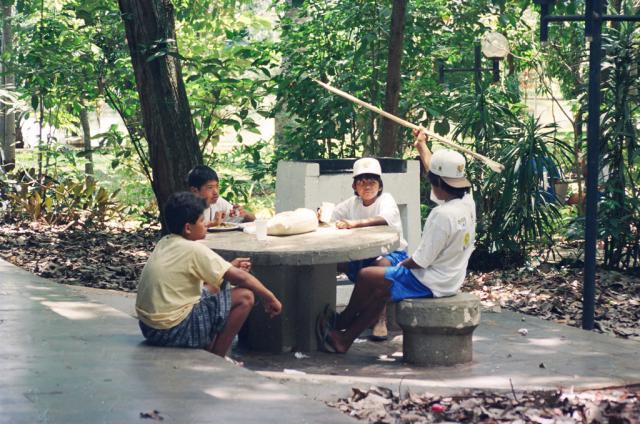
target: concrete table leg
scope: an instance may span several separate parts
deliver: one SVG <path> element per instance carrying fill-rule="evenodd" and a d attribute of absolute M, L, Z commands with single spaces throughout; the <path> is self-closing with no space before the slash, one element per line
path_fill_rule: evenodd
<path fill-rule="evenodd" d="M 329 265 L 299 266 L 253 266 L 252 273 L 260 280 L 279 298 L 283 305 L 282 314 L 271 320 L 265 313 L 261 303 L 256 305 L 250 315 L 241 334 L 241 342 L 252 350 L 271 352 L 277 353 L 295 351 L 313 351 L 318 349 L 315 334 L 315 319 L 327 303 L 335 308 L 336 298 L 336 264 Z"/>

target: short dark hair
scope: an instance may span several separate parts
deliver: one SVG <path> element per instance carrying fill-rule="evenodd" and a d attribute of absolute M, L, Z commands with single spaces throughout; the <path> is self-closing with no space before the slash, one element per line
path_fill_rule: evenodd
<path fill-rule="evenodd" d="M 174 234 L 182 234 L 185 224 L 190 223 L 194 225 L 207 207 L 206 200 L 190 192 L 177 192 L 170 196 L 164 208 L 164 220 L 170 232 Z"/>
<path fill-rule="evenodd" d="M 428 178 L 432 186 L 438 187 L 442 189 L 449 194 L 459 199 L 463 198 L 465 194 L 469 192 L 469 187 L 459 188 L 453 187 L 449 185 L 439 176 L 430 171 L 428 173 Z"/>
<path fill-rule="evenodd" d="M 209 181 L 219 181 L 218 175 L 214 170 L 209 167 L 205 165 L 198 165 L 189 171 L 187 178 L 187 183 L 189 187 L 193 187 L 199 189 Z"/>
<path fill-rule="evenodd" d="M 378 193 L 376 197 L 378 197 L 382 194 L 383 190 L 383 183 L 382 179 L 379 175 L 375 174 L 361 174 L 353 178 L 353 184 L 355 185 L 359 180 L 366 179 L 373 179 L 377 181 L 379 185 L 379 189 Z M 354 187 L 354 195 L 358 196 L 358 194 Z"/>

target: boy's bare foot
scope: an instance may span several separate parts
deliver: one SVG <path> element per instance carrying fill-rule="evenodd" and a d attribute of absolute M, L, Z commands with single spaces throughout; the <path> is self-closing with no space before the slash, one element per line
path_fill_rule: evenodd
<path fill-rule="evenodd" d="M 347 342 L 344 338 L 343 333 L 335 330 L 331 330 L 327 335 L 326 342 L 330 343 L 331 347 L 335 350 L 335 353 L 346 353 L 349 349 L 352 343 L 353 342 Z"/>

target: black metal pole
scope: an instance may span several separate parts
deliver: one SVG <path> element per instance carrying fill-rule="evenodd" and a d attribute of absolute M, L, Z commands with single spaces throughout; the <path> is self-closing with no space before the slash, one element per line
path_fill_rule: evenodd
<path fill-rule="evenodd" d="M 500 72 L 499 59 L 493 58 L 492 60 L 492 64 L 493 82 L 497 84 L 500 80 Z"/>
<path fill-rule="evenodd" d="M 594 327 L 595 299 L 595 285 L 597 226 L 598 186 L 600 141 L 600 96 L 602 41 L 602 24 L 603 4 L 602 0 L 593 0 L 587 9 L 593 12 L 585 16 L 587 22 L 586 27 L 591 34 L 589 68 L 588 115 L 587 142 L 586 209 L 585 230 L 585 260 L 583 290 L 583 313 L 582 328 L 591 331 Z"/>
<path fill-rule="evenodd" d="M 541 19 L 540 38 L 541 42 L 547 42 L 549 22 L 585 21 L 585 37 L 590 44 L 589 69 L 587 147 L 586 205 L 585 228 L 585 258 L 583 292 L 583 329 L 592 330 L 594 326 L 595 304 L 595 285 L 597 229 L 598 184 L 599 168 L 600 138 L 601 65 L 602 53 L 602 25 L 604 21 L 617 21 L 640 22 L 640 15 L 603 15 L 607 0 L 585 0 L 585 16 L 549 16 L 551 4 L 556 0 L 534 0 L 541 8 Z"/>
<path fill-rule="evenodd" d="M 438 72 L 438 81 L 440 84 L 444 84 L 444 75 L 445 71 L 444 67 L 444 63 L 442 59 L 438 59 L 436 62 L 436 64 Z"/>

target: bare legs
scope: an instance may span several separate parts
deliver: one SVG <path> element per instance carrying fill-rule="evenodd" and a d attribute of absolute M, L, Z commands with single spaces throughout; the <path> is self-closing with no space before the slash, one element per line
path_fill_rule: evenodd
<path fill-rule="evenodd" d="M 370 294 L 358 283 L 360 280 L 360 274 L 364 269 L 358 274 L 358 282 L 356 282 L 349 304 L 342 313 L 338 315 L 338 319 L 336 323 L 336 329 L 346 329 L 346 322 L 352 322 L 355 317 L 356 312 L 353 307 L 350 307 L 351 304 L 361 304 Z M 369 266 L 380 267 L 384 270 L 384 267 L 391 266 L 391 262 L 386 258 L 382 257 Z M 378 318 L 377 322 L 381 324 L 384 328 L 385 335 L 386 337 L 386 304 L 385 304 Z M 339 264 L 343 266 L 347 264 Z"/>
<path fill-rule="evenodd" d="M 254 294 L 251 290 L 244 288 L 233 288 L 231 291 L 231 298 L 232 306 L 226 323 L 222 331 L 217 334 L 212 342 L 206 350 L 219 356 L 225 357 L 230 348 L 234 338 L 239 331 L 246 320 L 254 304 L 255 300 Z"/>
<path fill-rule="evenodd" d="M 354 291 L 344 312 L 340 314 L 336 329 L 329 332 L 329 338 L 336 351 L 340 353 L 346 352 L 361 332 L 377 321 L 389 298 L 389 289 L 392 283 L 384 278 L 385 267 L 369 267 L 361 270 L 358 275 L 358 279 L 355 285 Z M 340 329 L 346 329 L 342 333 Z"/>

